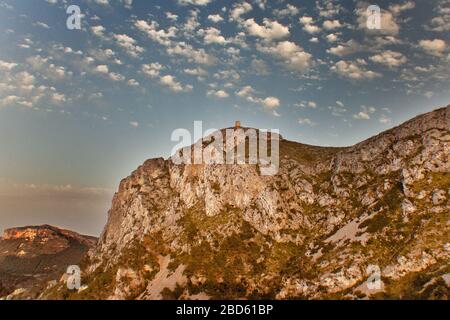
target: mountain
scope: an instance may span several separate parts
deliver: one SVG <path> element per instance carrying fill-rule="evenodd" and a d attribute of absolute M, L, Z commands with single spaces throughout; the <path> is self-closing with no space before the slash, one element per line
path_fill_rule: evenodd
<path fill-rule="evenodd" d="M 89 249 L 93 248 L 97 242 L 97 238 L 83 235 L 70 231 L 47 225 L 41 226 L 31 226 L 7 229 L 0 240 L 0 297 L 9 295 L 14 292 L 13 296 L 16 298 L 36 298 L 48 281 L 55 280 L 59 280 L 61 274 L 65 272 L 68 266 L 78 264 Z"/>
<path fill-rule="evenodd" d="M 128 177 L 121 181 L 118 191 L 114 196 L 107 223 L 97 245 L 83 263 L 83 290 L 70 292 L 62 284 L 54 286 L 43 294 L 42 298 L 95 299 L 333 299 L 449 299 L 450 246 L 449 241 L 450 212 L 449 208 L 450 168 L 449 158 L 450 136 L 450 105 L 418 117 L 353 146 L 342 148 L 318 147 L 280 139 L 280 166 L 277 175 L 263 175 L 259 164 L 230 165 L 222 164 L 175 164 L 173 158 L 148 160 Z M 208 138 L 198 142 L 205 149 L 212 140 Z"/>

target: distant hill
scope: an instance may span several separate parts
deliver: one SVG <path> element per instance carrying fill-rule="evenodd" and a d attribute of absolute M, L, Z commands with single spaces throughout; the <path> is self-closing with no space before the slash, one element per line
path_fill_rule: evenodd
<path fill-rule="evenodd" d="M 49 280 L 58 280 L 69 265 L 75 265 L 79 263 L 88 250 L 92 248 L 97 242 L 97 238 L 83 235 L 70 231 L 47 225 L 41 226 L 32 226 L 13 228 L 5 230 L 2 238 L 0 238 L 0 297 L 8 295 L 17 289 L 22 289 L 16 297 L 36 298 L 38 294 Z"/>

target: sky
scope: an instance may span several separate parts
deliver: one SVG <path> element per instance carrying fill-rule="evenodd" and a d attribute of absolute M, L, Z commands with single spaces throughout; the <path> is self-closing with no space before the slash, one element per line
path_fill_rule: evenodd
<path fill-rule="evenodd" d="M 399 124 L 415 116 L 449 104 L 449 65 L 450 0 L 376 1 L 381 9 L 381 29 L 367 28 L 367 1 L 326 1 L 250 0 L 242 1 L 196 0 L 149 1 L 139 0 L 0 0 L 0 232 L 7 227 L 47 223 L 98 236 L 104 226 L 112 196 L 121 180 L 148 158 L 168 157 L 176 142 L 171 141 L 171 133 L 178 128 L 193 130 L 194 120 L 203 121 L 203 129 L 230 127 L 238 119 L 244 126 L 279 130 L 284 138 L 308 144 L 328 146 L 346 146 L 354 144 Z M 81 29 L 67 28 L 67 9 L 71 4 L 80 7 Z"/>

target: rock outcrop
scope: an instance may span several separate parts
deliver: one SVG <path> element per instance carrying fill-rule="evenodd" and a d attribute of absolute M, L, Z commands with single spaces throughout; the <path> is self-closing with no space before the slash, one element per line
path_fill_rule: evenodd
<path fill-rule="evenodd" d="M 97 238 L 83 235 L 70 231 L 47 225 L 41 226 L 32 226 L 13 228 L 5 230 L 2 238 L 0 238 L 0 296 L 17 299 L 28 298 L 37 298 L 39 294 L 46 287 L 48 282 L 59 280 L 62 273 L 66 271 L 66 268 L 71 265 L 77 265 L 82 259 L 89 249 L 93 248 L 96 244 Z"/>
<path fill-rule="evenodd" d="M 281 299 L 292 298 L 320 299 L 325 298 L 449 298 L 448 280 L 450 251 L 449 239 L 450 213 L 449 207 L 450 169 L 449 155 L 450 141 L 450 105 L 416 118 L 351 147 L 341 148 L 317 147 L 284 140 L 280 140 L 280 166 L 277 175 L 262 175 L 258 164 L 233 165 L 219 164 L 175 165 L 173 159 L 150 159 L 122 181 L 113 200 L 107 224 L 95 249 L 90 252 L 83 277 L 86 287 L 82 292 L 64 293 L 68 298 L 126 299 L 271 298 Z M 62 286 L 56 290 L 61 295 L 66 289 Z M 372 276 L 379 285 L 371 285 Z M 48 291 L 45 297 L 53 297 Z"/>

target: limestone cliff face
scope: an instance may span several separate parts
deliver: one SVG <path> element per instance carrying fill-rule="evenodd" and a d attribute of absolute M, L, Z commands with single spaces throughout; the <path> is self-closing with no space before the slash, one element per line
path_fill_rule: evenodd
<path fill-rule="evenodd" d="M 345 297 L 448 298 L 449 249 L 450 123 L 450 105 L 416 118 L 351 147 L 343 148 L 315 147 L 285 140 L 280 141 L 280 166 L 278 174 L 271 176 L 261 175 L 259 165 L 177 165 L 170 159 L 153 159 L 147 161 L 122 182 L 114 197 L 107 224 L 85 270 L 88 289 L 72 296 L 78 298 L 142 299 L 175 298 L 306 298 Z M 371 291 L 366 284 L 369 265 L 375 265 L 381 272 L 382 287 Z M 104 290 L 98 290 L 100 273 Z"/>

